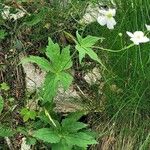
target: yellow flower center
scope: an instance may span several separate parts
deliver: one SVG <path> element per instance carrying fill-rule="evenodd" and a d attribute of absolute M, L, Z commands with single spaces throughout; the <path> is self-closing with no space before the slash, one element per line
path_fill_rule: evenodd
<path fill-rule="evenodd" d="M 106 15 L 108 18 L 112 18 L 113 17 L 111 13 L 109 13 Z"/>
<path fill-rule="evenodd" d="M 138 34 L 137 39 L 140 39 L 142 37 L 139 35 Z"/>

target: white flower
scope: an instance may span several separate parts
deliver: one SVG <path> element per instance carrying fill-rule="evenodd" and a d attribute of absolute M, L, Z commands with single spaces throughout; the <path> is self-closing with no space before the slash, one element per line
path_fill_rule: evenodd
<path fill-rule="evenodd" d="M 129 39 L 134 42 L 133 43 L 136 45 L 139 45 L 141 43 L 145 43 L 150 41 L 150 39 L 143 35 L 145 34 L 141 31 L 136 31 L 133 33 L 127 31 L 126 34 L 127 32 L 128 36 L 132 37 Z"/>
<path fill-rule="evenodd" d="M 110 8 L 107 10 L 103 9 L 99 11 L 100 14 L 98 18 L 97 19 L 98 23 L 103 26 L 106 25 L 107 25 L 107 28 L 110 29 L 114 29 L 115 24 L 116 26 L 116 22 L 114 18 L 114 17 L 116 13 L 116 10 L 114 9 L 110 9 Z"/>
<path fill-rule="evenodd" d="M 149 32 L 150 30 L 150 25 L 145 24 L 146 27 Z"/>

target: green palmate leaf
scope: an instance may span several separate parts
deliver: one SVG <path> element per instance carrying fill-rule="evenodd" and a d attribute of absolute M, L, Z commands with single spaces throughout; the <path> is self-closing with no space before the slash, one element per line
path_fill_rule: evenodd
<path fill-rule="evenodd" d="M 62 124 L 61 122 L 63 130 L 69 130 L 70 133 L 74 132 L 78 132 L 77 131 L 87 127 L 87 125 L 81 122 L 78 122 L 71 118 L 72 119 L 69 118 L 65 118 L 67 119 L 63 119 Z"/>
<path fill-rule="evenodd" d="M 62 70 L 64 70 L 69 69 L 72 65 L 72 63 L 70 53 L 70 46 L 66 46 L 68 47 L 63 48 L 60 56 L 60 60 L 62 63 L 61 62 Z"/>
<path fill-rule="evenodd" d="M 37 138 L 38 139 L 44 141 L 42 142 L 55 143 L 59 143 L 61 138 L 60 138 L 59 134 L 55 131 L 51 130 L 53 129 L 45 128 L 40 129 L 38 130 L 33 133 L 33 137 Z"/>
<path fill-rule="evenodd" d="M 79 33 L 78 32 L 77 30 L 76 34 L 76 38 L 77 36 L 78 43 L 76 43 L 76 44 L 80 43 L 80 45 L 83 39 Z"/>
<path fill-rule="evenodd" d="M 56 94 L 58 87 L 59 83 L 61 83 L 61 84 L 64 88 L 66 91 L 71 84 L 73 79 L 73 77 L 68 73 L 64 72 L 60 72 L 56 74 L 52 73 L 49 72 L 46 77 L 44 83 L 43 88 L 41 93 L 44 101 L 47 102 L 45 101 L 50 101 L 48 102 L 52 101 L 52 100 Z"/>
<path fill-rule="evenodd" d="M 84 58 L 86 54 L 88 54 L 90 58 L 98 62 L 102 65 L 103 65 L 101 61 L 97 55 L 91 48 L 83 47 L 79 45 L 76 45 L 76 48 L 79 52 L 79 62 L 81 63 L 83 58 Z"/>
<path fill-rule="evenodd" d="M 82 62 L 83 57 L 84 58 L 86 53 L 84 47 L 83 49 L 80 45 L 77 45 L 74 47 L 78 50 L 79 54 L 79 59 L 80 65 Z"/>
<path fill-rule="evenodd" d="M 64 72 L 60 72 L 59 77 L 60 75 L 60 81 L 65 90 L 67 90 L 71 84 L 73 80 L 73 77 L 68 73 Z"/>
<path fill-rule="evenodd" d="M 43 88 L 41 92 L 43 99 L 45 102 L 50 101 L 48 102 L 52 101 L 53 98 L 56 94 L 58 87 L 59 77 L 60 76 L 53 73 L 51 73 L 49 72 L 46 76 L 44 83 Z"/>
<path fill-rule="evenodd" d="M 102 65 L 102 64 L 96 53 L 95 53 L 91 47 L 100 39 L 99 37 L 89 36 L 88 36 L 84 38 L 81 37 L 78 32 L 76 34 L 78 41 L 77 45 L 74 47 L 78 50 L 79 54 L 79 62 L 81 63 L 83 58 L 84 58 L 86 54 L 88 54 L 90 58 L 98 62 Z"/>
<path fill-rule="evenodd" d="M 46 54 L 48 58 L 52 61 L 52 65 L 56 72 L 68 69 L 72 66 L 72 63 L 70 53 L 70 46 L 68 46 L 62 49 L 62 51 L 60 54 L 60 48 L 58 44 L 56 42 L 55 45 L 51 39 L 50 37 L 49 40 L 48 45 L 46 49 Z"/>
<path fill-rule="evenodd" d="M 97 41 L 101 39 L 102 39 L 102 38 L 88 35 L 87 37 L 83 38 L 81 36 L 78 32 L 77 30 L 76 34 L 78 42 L 78 43 L 84 47 L 90 47 L 94 45 L 94 43 L 95 45 Z"/>
<path fill-rule="evenodd" d="M 81 147 L 86 148 L 89 146 L 87 145 L 96 144 L 97 144 L 97 142 L 94 138 L 94 137 L 90 135 L 83 132 L 79 132 L 77 133 L 69 134 L 66 138 L 66 142 L 68 145 L 72 145 Z"/>
<path fill-rule="evenodd" d="M 65 91 L 70 85 L 73 79 L 71 75 L 65 72 L 64 72 L 72 66 L 72 63 L 70 53 L 70 46 L 68 46 L 62 49 L 62 51 L 60 51 L 60 48 L 58 44 L 53 42 L 50 37 L 48 40 L 48 45 L 46 49 L 46 55 L 49 59 L 49 62 L 47 59 L 37 56 L 29 56 L 28 58 L 24 58 L 21 62 L 21 63 L 25 63 L 30 62 L 38 64 L 40 68 L 48 72 L 45 78 L 44 84 L 40 94 L 41 94 L 42 97 L 44 102 L 51 101 L 53 101 L 52 100 L 56 94 L 58 87 L 59 83 L 60 84 L 64 87 Z"/>
<path fill-rule="evenodd" d="M 51 63 L 54 63 L 58 61 L 58 58 L 60 54 L 60 48 L 58 44 L 56 43 L 52 43 L 54 42 L 50 39 L 52 38 L 48 38 L 48 45 L 46 49 L 46 54 L 48 58 L 53 62 Z"/>
<path fill-rule="evenodd" d="M 101 40 L 101 38 L 93 36 L 89 36 L 91 35 L 88 36 L 81 40 L 80 44 L 85 47 L 90 47 L 94 45 L 95 43 L 96 45 L 96 43 L 100 38 Z"/>
<path fill-rule="evenodd" d="M 52 71 L 53 73 L 53 68 L 51 66 L 50 62 L 44 58 L 43 57 L 35 56 L 29 56 L 29 57 L 22 59 L 21 63 L 23 64 L 26 63 L 30 62 L 35 63 L 38 65 L 39 65 L 40 68 L 48 72 L 48 71 Z"/>
<path fill-rule="evenodd" d="M 2 96 L 0 96 L 0 115 L 2 111 L 4 106 L 4 102 Z"/>
<path fill-rule="evenodd" d="M 100 60 L 95 52 L 90 48 L 84 48 L 87 54 L 88 54 L 90 58 L 100 63 Z"/>

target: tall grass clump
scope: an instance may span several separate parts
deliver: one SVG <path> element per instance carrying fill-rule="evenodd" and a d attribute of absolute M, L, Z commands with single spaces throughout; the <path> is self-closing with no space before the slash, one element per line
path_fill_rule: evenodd
<path fill-rule="evenodd" d="M 97 125 L 100 131 L 103 130 L 104 134 L 103 138 L 101 140 L 101 150 L 110 149 L 112 148 L 118 150 L 135 150 L 137 149 L 148 150 L 150 147 L 148 140 L 149 138 L 150 127 L 148 121 L 150 118 L 150 91 L 150 49 L 150 43 L 146 43 L 140 45 L 131 47 L 125 50 L 116 52 L 112 52 L 100 51 L 98 55 L 103 56 L 103 59 L 106 63 L 110 71 L 103 74 L 104 76 L 105 87 L 104 88 L 105 99 L 104 110 L 101 114 L 99 118 L 95 117 L 95 120 L 97 120 Z M 146 29 L 145 24 L 149 24 L 150 20 L 150 1 L 146 0 L 117 0 L 113 2 L 115 2 L 117 10 L 116 21 L 117 19 L 117 24 L 115 29 L 111 31 L 104 27 L 99 28 L 96 22 L 90 25 L 84 30 L 85 34 L 91 34 L 100 35 L 106 39 L 103 42 L 103 47 L 107 47 L 113 50 L 118 50 L 131 44 L 131 42 L 126 32 L 127 31 L 133 32 L 136 31 L 142 31 L 147 33 Z M 102 47 L 102 43 L 100 46 Z"/>

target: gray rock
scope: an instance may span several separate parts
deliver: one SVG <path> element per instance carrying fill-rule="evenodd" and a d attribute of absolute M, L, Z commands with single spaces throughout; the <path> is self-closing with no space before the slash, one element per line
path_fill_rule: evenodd
<path fill-rule="evenodd" d="M 95 68 L 92 69 L 92 71 L 87 72 L 84 77 L 85 81 L 90 85 L 94 84 L 100 80 L 101 80 L 102 76 L 100 73 L 100 70 L 99 69 L 95 67 Z"/>

